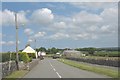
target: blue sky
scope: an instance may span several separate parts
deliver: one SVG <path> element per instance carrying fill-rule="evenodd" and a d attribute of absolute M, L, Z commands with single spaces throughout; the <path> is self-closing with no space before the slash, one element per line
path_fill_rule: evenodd
<path fill-rule="evenodd" d="M 117 38 L 118 33 L 117 30 L 118 30 L 117 21 L 118 14 L 117 9 L 117 3 L 112 3 L 97 2 L 77 3 L 49 2 L 3 2 L 2 5 L 2 10 L 0 13 L 2 20 L 2 33 L 0 33 L 1 37 L 2 35 L 2 40 L 0 44 L 2 44 L 2 50 L 3 52 L 10 51 L 15 51 L 15 31 L 14 16 L 14 12 L 17 12 L 18 14 L 19 35 L 19 49 L 24 49 L 25 45 L 29 42 L 33 48 L 38 47 L 45 47 L 47 48 L 52 47 L 63 48 L 70 47 L 68 48 L 88 47 L 115 47 L 118 45 Z M 35 43 L 35 38 L 37 42 Z"/>

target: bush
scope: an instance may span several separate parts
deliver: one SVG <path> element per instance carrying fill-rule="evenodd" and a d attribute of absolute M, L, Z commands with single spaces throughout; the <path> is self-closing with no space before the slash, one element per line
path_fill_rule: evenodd
<path fill-rule="evenodd" d="M 33 58 L 34 60 L 36 57 L 35 53 L 27 53 L 29 57 Z"/>
<path fill-rule="evenodd" d="M 31 57 L 30 57 L 30 61 L 31 63 L 33 58 Z"/>
<path fill-rule="evenodd" d="M 2 62 L 5 62 L 10 60 L 10 53 L 2 53 Z"/>
<path fill-rule="evenodd" d="M 19 60 L 24 62 L 25 63 L 31 62 L 30 61 L 30 59 L 27 53 L 23 52 L 19 52 Z"/>
<path fill-rule="evenodd" d="M 19 57 L 19 61 L 22 61 L 26 63 L 30 61 L 32 61 L 33 58 L 35 58 L 35 54 L 31 54 L 30 57 L 32 58 L 29 58 L 28 54 L 24 52 L 20 52 L 18 53 Z M 2 55 L 2 62 L 5 62 L 10 61 L 10 54 L 11 54 L 11 60 L 16 60 L 16 53 L 14 52 L 11 53 L 11 52 L 6 52 L 8 53 L 1 53 Z"/>

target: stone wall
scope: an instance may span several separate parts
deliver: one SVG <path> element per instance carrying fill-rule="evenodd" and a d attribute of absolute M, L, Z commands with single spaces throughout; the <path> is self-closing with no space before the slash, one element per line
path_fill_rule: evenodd
<path fill-rule="evenodd" d="M 119 61 L 113 60 L 109 60 L 105 59 L 107 60 L 98 59 L 94 59 L 82 58 L 74 58 L 70 57 L 72 58 L 66 58 L 68 59 L 77 61 L 90 63 L 93 64 L 103 65 L 108 66 L 119 67 L 119 65 L 120 61 L 118 60 Z"/>
<path fill-rule="evenodd" d="M 8 62 L 2 63 L 2 75 L 3 79 L 4 77 L 9 75 L 13 72 L 17 70 L 16 64 L 15 61 L 10 61 L 12 62 Z M 32 62 L 31 62 L 27 64 L 23 63 L 24 62 L 19 62 L 19 69 L 22 70 L 30 70 L 34 67 L 39 63 L 39 60 L 37 59 L 33 59 Z"/>
<path fill-rule="evenodd" d="M 2 77 L 4 77 L 10 74 L 14 71 L 17 70 L 16 64 L 15 61 L 10 61 L 12 62 L 8 62 L 2 63 Z"/>
<path fill-rule="evenodd" d="M 32 62 L 31 61 L 28 65 L 29 68 L 27 69 L 30 70 L 39 63 L 39 60 L 37 59 L 33 59 Z"/>

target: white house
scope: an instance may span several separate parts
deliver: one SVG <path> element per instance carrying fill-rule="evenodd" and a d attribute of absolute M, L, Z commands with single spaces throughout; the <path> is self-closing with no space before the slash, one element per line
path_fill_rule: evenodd
<path fill-rule="evenodd" d="M 37 53 L 34 49 L 29 46 L 28 46 L 21 52 L 32 53 L 34 54 L 35 52 L 36 58 L 38 57 Z"/>
<path fill-rule="evenodd" d="M 39 56 L 41 55 L 44 56 L 47 54 L 44 52 L 40 52 L 39 50 L 38 55 Z"/>

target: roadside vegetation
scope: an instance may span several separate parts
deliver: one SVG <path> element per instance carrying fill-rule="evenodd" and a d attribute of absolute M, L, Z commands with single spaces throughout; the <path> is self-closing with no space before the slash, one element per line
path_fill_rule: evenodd
<path fill-rule="evenodd" d="M 9 79 L 10 80 L 16 80 L 16 79 L 24 77 L 28 72 L 27 70 L 18 70 L 20 71 L 15 71 L 10 75 L 5 77 L 6 80 L 7 80 L 8 77 Z"/>
<path fill-rule="evenodd" d="M 35 58 L 35 54 L 33 53 L 29 53 L 29 54 L 24 52 L 20 52 L 18 53 L 19 57 L 19 61 L 22 61 L 26 63 L 29 62 L 33 61 L 31 60 Z M 5 53 L 1 53 L 2 55 L 1 54 L 2 58 L 1 62 L 6 62 L 12 60 L 10 61 L 15 61 L 16 59 L 16 53 L 14 52 L 7 52 Z"/>
<path fill-rule="evenodd" d="M 113 69 L 103 68 L 94 66 L 90 65 L 92 66 L 85 64 L 79 63 L 71 60 L 63 59 L 59 59 L 59 61 L 74 67 L 84 70 L 90 71 L 101 74 L 109 76 L 113 78 L 118 78 L 118 71 L 112 70 Z"/>

